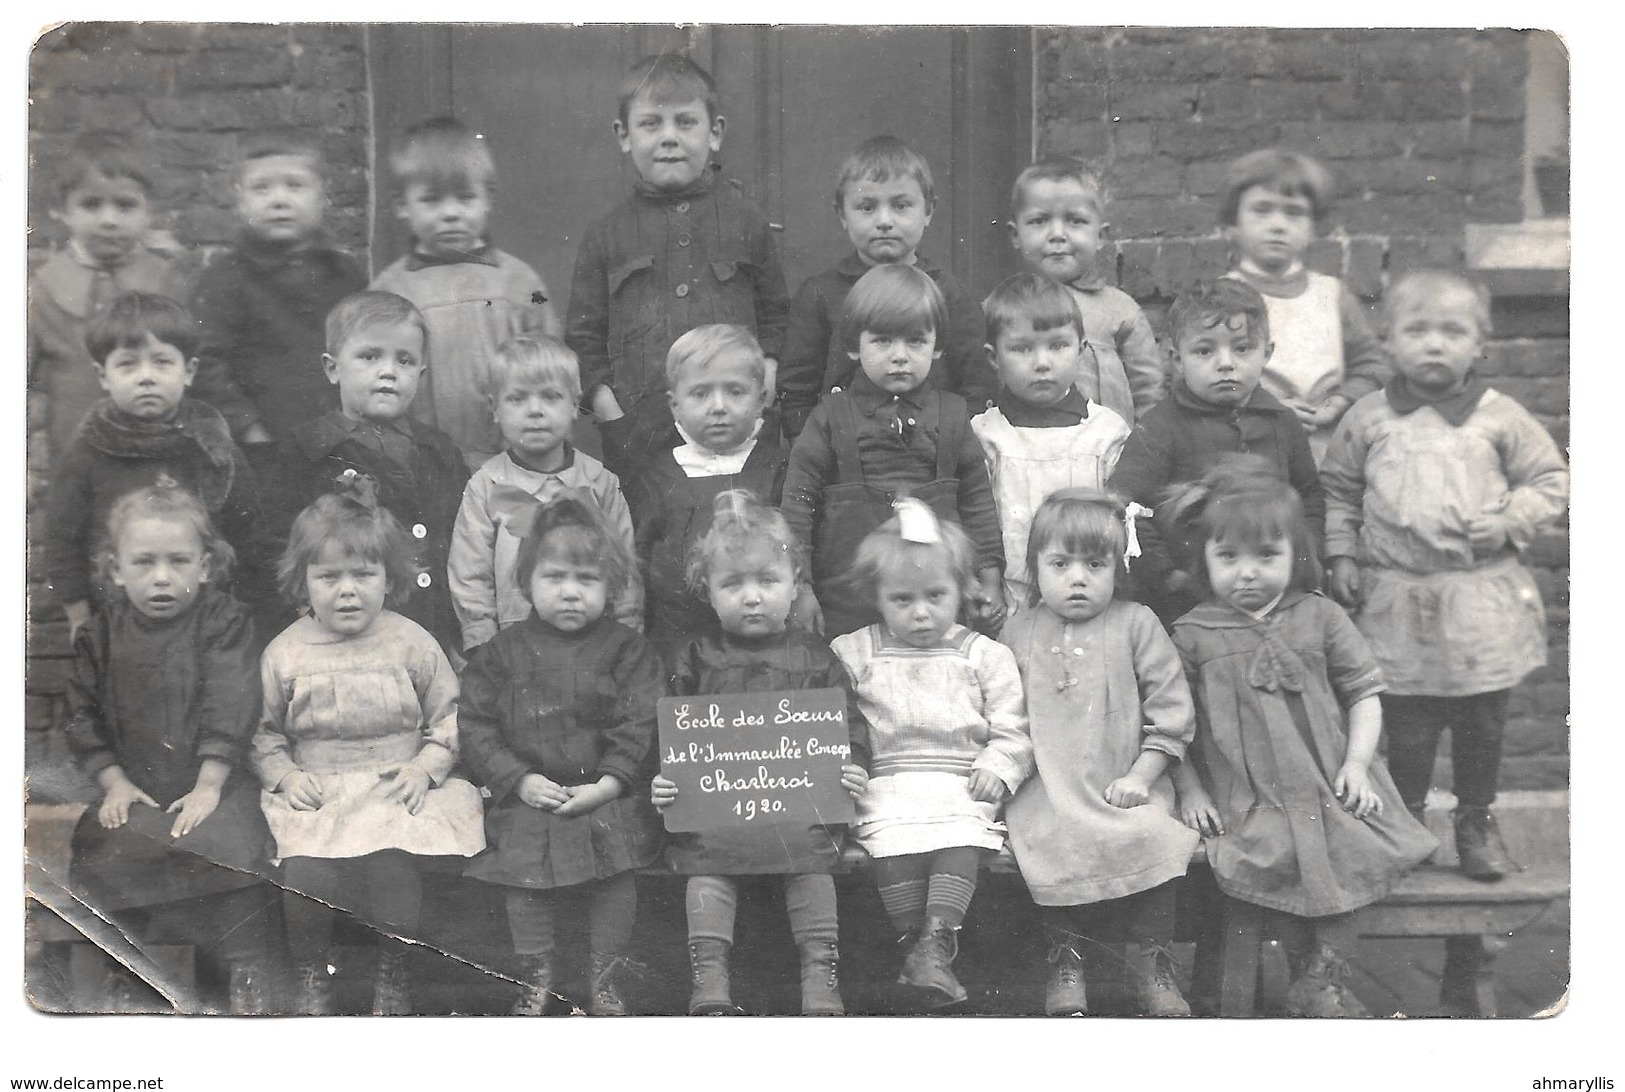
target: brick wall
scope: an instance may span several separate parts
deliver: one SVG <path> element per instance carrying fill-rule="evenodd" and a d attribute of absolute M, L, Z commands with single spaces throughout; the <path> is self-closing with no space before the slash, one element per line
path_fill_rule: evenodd
<path fill-rule="evenodd" d="M 33 47 L 30 70 L 30 246 L 36 258 L 66 238 L 48 214 L 56 198 L 51 169 L 78 132 L 95 129 L 129 132 L 154 162 L 153 226 L 192 251 L 196 263 L 232 239 L 236 229 L 231 168 L 237 140 L 246 132 L 263 127 L 297 127 L 320 134 L 328 161 L 329 225 L 337 243 L 366 258 L 369 143 L 366 61 L 360 29 L 348 27 L 147 24 L 77 24 L 46 33 Z M 29 592 L 36 624 L 31 627 L 26 724 L 44 729 L 55 715 L 68 659 L 66 624 L 41 584 L 31 578 Z M 37 539 L 40 521 L 30 511 L 30 542 Z"/>
<path fill-rule="evenodd" d="M 1515 31 L 1069 29 L 1041 32 L 1036 43 L 1034 116 L 1039 154 L 1076 154 L 1102 167 L 1113 196 L 1108 212 L 1117 246 L 1106 267 L 1158 324 L 1172 296 L 1192 280 L 1222 274 L 1230 261 L 1215 218 L 1227 163 L 1244 151 L 1275 144 L 1317 156 L 1335 172 L 1340 196 L 1327 234 L 1310 248 L 1310 266 L 1342 277 L 1358 295 L 1373 301 L 1394 272 L 1423 265 L 1461 265 L 1464 225 L 1521 221 L 1527 53 L 1525 35 Z M 1505 782 L 1509 788 L 1566 785 L 1568 692 L 1567 529 L 1543 537 L 1530 557 L 1550 613 L 1550 666 L 1528 679 L 1514 695 Z M 1528 407 L 1566 445 L 1568 436 L 1568 300 L 1561 284 L 1534 291 L 1526 284 L 1496 296 L 1495 337 L 1485 369 L 1493 384 Z"/>

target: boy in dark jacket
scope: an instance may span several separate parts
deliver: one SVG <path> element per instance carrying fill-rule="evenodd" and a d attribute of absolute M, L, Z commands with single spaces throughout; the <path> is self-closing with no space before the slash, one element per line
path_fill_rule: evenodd
<path fill-rule="evenodd" d="M 648 460 L 679 445 L 667 397 L 665 354 L 680 335 L 703 324 L 728 323 L 750 330 L 769 357 L 777 358 L 789 305 L 777 239 L 764 214 L 731 183 L 718 178 L 713 157 L 721 148 L 725 127 L 713 78 L 684 54 L 664 53 L 637 61 L 622 81 L 615 132 L 637 175 L 632 194 L 584 233 L 575 265 L 565 341 L 579 356 L 586 403 L 596 417 L 603 435 L 604 463 L 625 482 L 632 482 Z"/>
<path fill-rule="evenodd" d="M 415 587 L 400 612 L 436 636 L 449 655 L 456 655 L 462 644 L 447 585 L 446 563 L 452 529 L 469 473 L 460 451 L 446 434 L 418 420 L 408 412 L 426 368 L 426 324 L 413 303 L 393 293 L 366 291 L 347 296 L 327 317 L 325 367 L 328 380 L 338 388 L 340 407 L 293 429 L 278 451 L 273 512 L 277 530 L 284 540 L 297 514 L 348 474 L 373 478 L 379 502 L 411 533 L 417 547 Z"/>
<path fill-rule="evenodd" d="M 75 631 L 89 620 L 96 582 L 91 561 L 114 500 L 133 490 L 163 482 L 180 486 L 200 499 L 219 531 L 237 552 L 239 565 L 238 597 L 252 604 L 270 588 L 267 544 L 259 537 L 260 501 L 253 475 L 218 411 L 186 394 L 196 373 L 197 326 L 182 305 L 166 297 L 131 290 L 115 297 L 104 312 L 92 320 L 85 337 L 98 382 L 108 396 L 91 408 L 53 469 L 44 552 L 48 578 Z"/>
<path fill-rule="evenodd" d="M 190 308 L 204 331 L 194 395 L 216 407 L 226 419 L 234 437 L 248 449 L 285 438 L 294 427 L 332 408 L 338 400 L 318 361 L 323 348 L 323 318 L 340 299 L 365 287 L 365 275 L 352 257 L 330 245 L 323 232 L 326 198 L 324 162 L 318 141 L 302 135 L 262 134 L 242 142 L 235 167 L 237 208 L 242 224 L 237 244 L 208 263 L 193 294 Z"/>
<path fill-rule="evenodd" d="M 1240 452 L 1264 456 L 1301 497 L 1306 517 L 1317 544 L 1323 535 L 1325 500 L 1307 438 L 1294 413 L 1259 386 L 1271 349 L 1267 309 L 1259 292 L 1243 281 L 1227 278 L 1196 284 L 1176 299 L 1168 315 L 1169 351 L 1174 363 L 1171 393 L 1143 416 L 1126 443 L 1108 488 L 1154 511 L 1166 498 L 1170 487 L 1198 479 L 1225 454 Z M 1187 572 L 1196 545 L 1171 538 L 1164 518 L 1139 524 L 1142 555 L 1132 565 L 1138 596 L 1168 624 L 1199 603 L 1201 597 Z"/>

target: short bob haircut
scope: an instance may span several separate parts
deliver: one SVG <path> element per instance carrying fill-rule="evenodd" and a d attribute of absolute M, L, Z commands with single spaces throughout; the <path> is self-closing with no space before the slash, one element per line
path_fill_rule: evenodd
<path fill-rule="evenodd" d="M 302 131 L 277 129 L 260 131 L 245 136 L 238 144 L 234 162 L 235 177 L 239 183 L 248 167 L 258 160 L 276 157 L 297 157 L 307 160 L 317 175 L 325 181 L 326 173 L 326 159 L 319 139 L 313 135 Z"/>
<path fill-rule="evenodd" d="M 235 549 L 216 531 L 206 508 L 196 496 L 184 488 L 169 484 L 159 484 L 136 489 L 119 496 L 110 509 L 97 554 L 99 571 L 107 588 L 113 588 L 113 569 L 118 546 L 129 525 L 140 519 L 151 519 L 189 526 L 197 533 L 205 555 L 205 581 L 219 585 L 229 578 L 235 564 Z"/>
<path fill-rule="evenodd" d="M 1298 494 L 1261 455 L 1232 454 L 1222 457 L 1199 482 L 1176 485 L 1167 492 L 1172 524 L 1189 548 L 1191 573 L 1209 597 L 1213 592 L 1205 555 L 1205 545 L 1211 540 L 1251 548 L 1284 536 L 1289 541 L 1295 560 L 1288 590 L 1316 591 L 1322 587 L 1322 569 Z"/>
<path fill-rule="evenodd" d="M 345 297 L 328 313 L 325 323 L 326 352 L 337 355 L 350 340 L 362 331 L 375 328 L 408 324 L 415 326 L 423 335 L 425 363 L 428 358 L 428 329 L 423 315 L 411 301 L 394 293 L 371 290 L 364 290 Z"/>
<path fill-rule="evenodd" d="M 1083 487 L 1073 487 L 1054 491 L 1043 500 L 1033 517 L 1029 532 L 1026 562 L 1030 581 L 1029 606 L 1041 602 L 1038 580 L 1040 555 L 1047 550 L 1058 550 L 1088 559 L 1109 558 L 1114 561 L 1116 578 L 1115 596 L 1125 595 L 1127 570 L 1125 555 L 1128 541 L 1125 520 L 1126 502 L 1118 495 Z"/>
<path fill-rule="evenodd" d="M 319 497 L 295 518 L 286 548 L 277 566 L 278 589 L 286 601 L 296 606 L 308 605 L 307 570 L 330 546 L 344 555 L 353 555 L 384 566 L 388 588 L 385 603 L 393 608 L 405 602 L 415 589 L 417 573 L 414 542 L 392 513 L 356 489 L 345 489 Z"/>
<path fill-rule="evenodd" d="M 498 347 L 480 384 L 481 392 L 493 406 L 511 384 L 519 383 L 531 386 L 556 385 L 570 395 L 573 404 L 580 401 L 582 393 L 578 356 L 557 338 L 545 335 L 515 337 Z"/>
<path fill-rule="evenodd" d="M 922 568 L 929 564 L 940 564 L 947 569 L 963 601 L 978 587 L 975 571 L 975 548 L 962 528 L 952 521 L 938 519 L 940 541 L 936 543 L 915 543 L 902 539 L 900 516 L 894 515 L 861 542 L 846 581 L 848 587 L 870 603 L 876 603 L 881 582 L 904 567 Z"/>
<path fill-rule="evenodd" d="M 780 511 L 764 504 L 750 490 L 724 490 L 714 498 L 712 524 L 708 531 L 695 542 L 688 552 L 685 575 L 688 588 L 703 598 L 707 593 L 709 571 L 719 557 L 740 557 L 753 548 L 763 548 L 781 553 L 789 562 L 793 580 L 799 579 L 806 569 L 802 548 Z"/>
<path fill-rule="evenodd" d="M 1086 337 L 1083 319 L 1071 292 L 1062 284 L 1045 275 L 1031 272 L 1013 274 L 998 284 L 983 304 L 987 344 L 997 350 L 999 338 L 1011 324 L 1020 319 L 1027 319 L 1036 333 L 1068 325 L 1076 329 L 1081 343 Z"/>
<path fill-rule="evenodd" d="M 531 527 L 522 537 L 517 554 L 516 579 L 529 598 L 529 586 L 537 566 L 544 559 L 557 559 L 602 570 L 606 585 L 606 603 L 614 603 L 628 586 L 635 563 L 626 546 L 612 529 L 598 506 L 572 490 L 562 490 L 542 504 Z"/>
<path fill-rule="evenodd" d="M 744 327 L 731 324 L 710 324 L 693 328 L 676 339 L 666 355 L 665 376 L 668 390 L 674 391 L 686 368 L 706 367 L 725 353 L 739 353 L 748 359 L 752 376 L 766 388 L 771 384 L 767 358 L 754 334 Z"/>
<path fill-rule="evenodd" d="M 924 157 L 901 139 L 888 135 L 877 135 L 865 141 L 842 161 L 838 171 L 833 205 L 838 212 L 844 212 L 844 198 L 847 187 L 858 182 L 884 182 L 900 177 L 912 177 L 919 185 L 928 213 L 935 207 L 935 190 L 931 169 Z"/>
<path fill-rule="evenodd" d="M 646 56 L 636 61 L 627 71 L 618 90 L 617 115 L 622 126 L 627 124 L 633 100 L 642 97 L 655 104 L 679 103 L 698 100 L 703 101 L 709 122 L 714 124 L 721 115 L 718 89 L 711 75 L 682 50 Z"/>
<path fill-rule="evenodd" d="M 1450 290 L 1458 290 L 1467 293 L 1472 301 L 1472 313 L 1481 338 L 1488 338 L 1492 332 L 1490 293 L 1482 284 L 1460 273 L 1437 269 L 1422 269 L 1403 274 L 1390 286 L 1383 301 L 1384 329 L 1387 333 L 1392 334 L 1397 316 L 1406 310 Z"/>
<path fill-rule="evenodd" d="M 1025 205 L 1030 187 L 1035 183 L 1043 181 L 1052 182 L 1075 181 L 1082 187 L 1098 216 L 1104 217 L 1109 195 L 1101 176 L 1081 160 L 1073 157 L 1055 156 L 1038 160 L 1021 171 L 1012 187 L 1010 201 L 1011 218 L 1013 223 Z"/>
<path fill-rule="evenodd" d="M 1267 306 L 1261 294 L 1244 280 L 1234 277 L 1222 277 L 1193 284 L 1178 296 L 1170 307 L 1166 321 L 1168 344 L 1175 352 L 1183 336 L 1193 329 L 1213 329 L 1240 315 L 1246 319 L 1248 332 L 1266 344 L 1270 338 Z"/>
<path fill-rule="evenodd" d="M 1267 148 L 1245 154 L 1232 162 L 1228 168 L 1219 214 L 1219 224 L 1224 227 L 1235 226 L 1242 196 L 1250 187 L 1263 186 L 1284 196 L 1307 198 L 1317 225 L 1321 225 L 1330 211 L 1335 193 L 1333 179 L 1328 169 L 1319 161 L 1309 156 L 1276 148 Z"/>
<path fill-rule="evenodd" d="M 389 156 L 390 172 L 402 197 L 412 185 L 423 185 L 435 192 L 454 191 L 479 186 L 491 189 L 495 180 L 495 164 L 486 140 L 453 117 L 441 116 L 415 124 L 406 130 L 399 145 Z"/>
<path fill-rule="evenodd" d="M 150 196 L 152 189 L 152 167 L 147 157 L 141 154 L 125 134 L 106 131 L 93 131 L 77 137 L 56 170 L 56 194 L 59 207 L 65 205 L 71 193 L 93 177 L 111 180 L 127 179 L 138 184 L 146 195 Z"/>
<path fill-rule="evenodd" d="M 198 323 L 181 303 L 166 296 L 131 289 L 116 296 L 104 312 L 92 318 L 85 331 L 84 343 L 93 361 L 101 365 L 116 349 L 141 347 L 149 334 L 158 342 L 172 346 L 189 360 L 195 357 L 201 341 L 201 331 Z"/>
<path fill-rule="evenodd" d="M 885 264 L 873 267 L 861 276 L 846 296 L 839 321 L 841 346 L 849 353 L 857 353 L 864 332 L 901 337 L 929 331 L 937 333 L 939 355 L 947 332 L 947 308 L 942 292 L 933 279 L 912 265 Z"/>

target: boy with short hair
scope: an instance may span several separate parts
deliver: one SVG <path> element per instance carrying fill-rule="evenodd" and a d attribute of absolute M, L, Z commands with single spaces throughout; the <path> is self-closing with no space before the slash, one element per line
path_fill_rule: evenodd
<path fill-rule="evenodd" d="M 194 320 L 177 301 L 154 294 L 132 291 L 120 294 L 90 321 L 84 344 L 94 363 L 92 373 L 106 395 L 86 416 L 53 470 L 43 554 L 48 578 L 74 629 L 89 621 L 94 583 L 91 559 L 115 500 L 132 490 L 161 483 L 177 485 L 198 497 L 238 556 L 238 596 L 248 602 L 268 573 L 268 551 L 259 539 L 260 498 L 253 474 L 218 411 L 186 394 L 196 372 L 197 329 Z"/>
<path fill-rule="evenodd" d="M 1169 487 L 1197 480 L 1225 454 L 1245 452 L 1264 457 L 1301 497 L 1305 516 L 1318 543 L 1324 526 L 1325 500 L 1307 437 L 1294 412 L 1275 399 L 1259 382 L 1272 353 L 1269 314 L 1263 297 L 1243 280 L 1227 277 L 1195 284 L 1176 299 L 1168 314 L 1168 345 L 1174 376 L 1170 394 L 1143 418 L 1125 443 L 1109 489 L 1152 510 L 1165 501 Z M 1199 603 L 1199 594 L 1186 570 L 1200 545 L 1167 536 L 1165 517 L 1138 523 L 1142 553 L 1131 569 L 1141 599 L 1168 624 Z"/>
<path fill-rule="evenodd" d="M 743 196 L 737 183 L 717 181 L 713 157 L 721 147 L 725 126 L 712 76 L 682 53 L 664 53 L 636 61 L 622 82 L 614 130 L 637 175 L 633 194 L 585 232 L 574 269 L 566 341 L 579 357 L 586 398 L 603 435 L 605 463 L 629 482 L 646 462 L 676 445 L 664 374 L 667 352 L 681 334 L 704 324 L 728 323 L 750 330 L 770 358 L 778 354 L 789 304 L 776 235 L 761 210 Z"/>
<path fill-rule="evenodd" d="M 453 118 L 439 117 L 410 127 L 388 161 L 396 187 L 395 215 L 407 224 L 413 238 L 412 250 L 375 277 L 371 289 L 398 294 L 415 303 L 428 326 L 427 351 L 433 354 L 434 368 L 413 412 L 419 420 L 447 434 L 463 452 L 472 470 L 502 449 L 502 442 L 482 393 L 496 347 L 516 336 L 558 336 L 561 330 L 542 279 L 528 264 L 488 243 L 486 231 L 495 185 L 494 161 L 484 139 Z"/>
<path fill-rule="evenodd" d="M 1306 270 L 1302 260 L 1317 230 L 1324 225 L 1334 195 L 1331 175 L 1319 161 L 1304 155 L 1268 147 L 1242 156 L 1230 165 L 1219 218 L 1222 230 L 1233 247 L 1236 267 L 1228 276 L 1245 280 L 1264 296 L 1276 347 L 1262 376 L 1265 388 L 1294 413 L 1307 431 L 1317 464 L 1324 456 L 1336 425 L 1352 403 L 1384 386 L 1393 372 L 1385 351 L 1368 320 L 1366 309 L 1338 278 Z"/>
<path fill-rule="evenodd" d="M 779 505 L 788 457 L 774 437 L 763 437 L 763 413 L 772 398 L 772 363 L 752 334 L 742 326 L 713 324 L 690 330 L 675 341 L 667 356 L 668 401 L 682 445 L 654 455 L 634 482 L 631 500 L 637 516 L 636 545 L 640 568 L 647 574 L 648 636 L 664 650 L 677 640 L 716 627 L 716 618 L 708 600 L 691 592 L 686 573 L 691 548 L 711 529 L 715 496 L 727 490 L 747 489 L 767 506 Z"/>
<path fill-rule="evenodd" d="M 29 327 L 30 429 L 46 442 L 32 444 L 29 458 L 36 472 L 43 472 L 49 459 L 61 456 L 81 419 L 102 396 L 97 364 L 84 346 L 89 323 L 106 312 L 115 296 L 130 289 L 184 299 L 183 275 L 174 255 L 155 250 L 148 233 L 152 223 L 150 166 L 123 135 L 91 132 L 79 138 L 57 170 L 56 201 L 49 215 L 67 228 L 68 244 L 50 256 L 29 278 Z"/>
<path fill-rule="evenodd" d="M 1022 171 L 1012 187 L 1010 233 L 1012 243 L 1029 269 L 1066 284 L 1078 308 L 1089 352 L 1077 380 L 1085 397 L 1111 410 L 1132 425 L 1166 393 L 1166 372 L 1150 324 L 1135 300 L 1107 283 L 1096 260 L 1110 228 L 1106 216 L 1107 194 L 1101 178 L 1076 158 L 1055 157 L 1037 161 Z"/>
<path fill-rule="evenodd" d="M 1105 488 L 1129 432 L 1129 425 L 1119 413 L 1083 394 L 1083 381 L 1089 358 L 1085 352 L 1085 326 L 1072 291 L 1043 273 L 1023 272 L 1001 282 L 984 303 L 988 341 L 985 350 L 1002 383 L 993 405 L 971 419 L 972 428 L 985 453 L 1003 535 L 1005 601 L 1012 613 L 1028 606 L 1035 576 L 1026 570 L 1028 536 L 1033 516 L 1049 493 L 1069 487 Z"/>
<path fill-rule="evenodd" d="M 324 347 L 323 319 L 339 300 L 365 287 L 366 277 L 355 259 L 326 240 L 322 226 L 327 204 L 324 158 L 318 140 L 307 134 L 270 132 L 252 135 L 240 143 L 234 167 L 236 206 L 242 224 L 236 244 L 209 263 L 200 278 L 190 306 L 203 331 L 195 395 L 220 411 L 245 447 L 284 439 L 293 427 L 329 410 L 337 400 L 318 362 Z"/>
<path fill-rule="evenodd" d="M 450 655 L 458 652 L 461 643 L 446 581 L 446 559 L 454 521 L 469 474 L 464 458 L 450 437 L 409 413 L 425 372 L 428 326 L 424 315 L 408 300 L 396 294 L 369 290 L 347 296 L 326 316 L 324 365 L 327 380 L 338 388 L 339 407 L 294 428 L 279 447 L 272 510 L 276 528 L 284 539 L 297 514 L 346 476 L 361 474 L 374 480 L 378 503 L 390 511 L 412 536 L 416 546 L 417 585 L 400 612 L 436 636 Z"/>
<path fill-rule="evenodd" d="M 841 310 L 849 290 L 867 270 L 879 264 L 914 265 L 936 282 L 948 306 L 947 328 L 938 332 L 937 343 L 941 353 L 929 376 L 937 388 L 963 396 L 972 413 L 980 412 L 996 394 L 997 379 L 983 356 L 984 330 L 980 304 L 956 278 L 918 253 L 917 246 L 934 213 L 936 197 L 930 165 L 916 150 L 895 137 L 880 135 L 863 142 L 839 167 L 834 199 L 835 211 L 854 249 L 832 269 L 807 278 L 792 301 L 779 374 L 785 436 L 794 440 L 823 394 L 847 388 L 859 369 L 840 339 Z"/>
<path fill-rule="evenodd" d="M 518 557 L 523 535 L 515 526 L 528 526 L 527 509 L 565 488 L 589 495 L 631 554 L 634 542 L 633 522 L 618 478 L 597 460 L 568 442 L 582 393 L 577 358 L 560 340 L 544 338 L 517 338 L 498 349 L 488 377 L 487 398 L 507 448 L 474 471 L 464 491 L 453 532 L 447 563 L 451 599 L 461 626 L 463 650 L 467 653 L 532 613 L 529 590 L 517 579 Z M 640 575 L 634 571 L 612 609 L 614 619 L 641 631 L 643 624 L 643 596 Z"/>

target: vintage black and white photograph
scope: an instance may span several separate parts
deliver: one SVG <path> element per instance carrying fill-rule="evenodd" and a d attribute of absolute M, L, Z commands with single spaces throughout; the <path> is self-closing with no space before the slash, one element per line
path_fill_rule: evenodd
<path fill-rule="evenodd" d="M 1569 990 L 1570 55 L 1559 34 L 1539 29 L 67 21 L 28 49 L 24 993 L 39 1013 L 273 1016 L 886 1016 L 1562 1021 Z"/>

